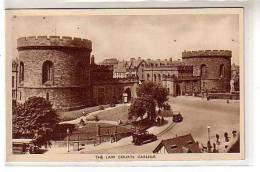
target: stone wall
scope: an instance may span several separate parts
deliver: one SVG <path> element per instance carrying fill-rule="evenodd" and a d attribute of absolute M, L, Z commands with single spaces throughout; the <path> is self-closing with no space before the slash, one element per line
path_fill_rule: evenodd
<path fill-rule="evenodd" d="M 229 92 L 229 84 L 231 77 L 231 58 L 232 54 L 231 51 L 218 50 L 220 51 L 215 50 L 209 51 L 211 50 L 208 50 L 204 51 L 193 51 L 183 52 L 183 54 L 182 61 L 187 65 L 192 65 L 193 67 L 193 76 L 200 76 L 201 78 L 201 89 L 202 91 L 211 92 Z M 202 65 L 206 65 L 206 70 L 205 75 L 201 76 L 201 69 Z M 220 70 L 222 64 L 224 67 L 224 73 L 221 77 L 220 75 Z"/>
<path fill-rule="evenodd" d="M 26 38 L 20 38 L 17 43 L 18 45 L 19 63 L 24 62 L 24 80 L 19 83 L 18 90 L 18 102 L 24 102 L 28 97 L 37 96 L 45 97 L 49 94 L 49 99 L 56 109 L 60 109 L 77 107 L 86 106 L 90 98 L 89 66 L 90 62 L 91 42 L 88 40 L 82 40 L 78 38 L 64 37 L 63 38 L 57 37 L 30 37 Z M 43 63 L 47 61 L 51 62 L 53 64 L 52 71 L 52 79 L 47 82 L 43 82 Z M 79 66 L 81 66 L 82 72 L 85 75 L 79 75 Z"/>

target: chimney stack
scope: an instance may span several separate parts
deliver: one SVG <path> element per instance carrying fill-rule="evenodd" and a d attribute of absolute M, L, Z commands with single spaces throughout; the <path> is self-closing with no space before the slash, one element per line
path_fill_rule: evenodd
<path fill-rule="evenodd" d="M 92 54 L 90 64 L 95 64 L 95 56 L 93 55 Z"/>

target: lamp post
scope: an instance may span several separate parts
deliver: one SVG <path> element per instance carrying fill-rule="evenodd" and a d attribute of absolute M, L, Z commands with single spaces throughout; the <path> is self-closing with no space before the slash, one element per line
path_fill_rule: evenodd
<path fill-rule="evenodd" d="M 210 126 L 208 124 L 207 128 L 208 134 L 208 140 L 210 143 Z"/>
<path fill-rule="evenodd" d="M 68 127 L 67 130 L 67 149 L 68 147 L 67 152 L 69 152 L 69 135 L 70 131 Z"/>

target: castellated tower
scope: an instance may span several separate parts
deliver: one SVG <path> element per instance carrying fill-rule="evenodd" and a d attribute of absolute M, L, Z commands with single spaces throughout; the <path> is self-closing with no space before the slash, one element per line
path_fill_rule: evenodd
<path fill-rule="evenodd" d="M 81 108 L 88 105 L 91 93 L 89 77 L 90 55 L 92 48 L 92 44 L 90 40 L 77 38 L 53 36 L 48 37 L 46 36 L 40 36 L 34 37 L 22 37 L 17 40 L 17 46 L 19 57 L 19 66 L 18 93 L 17 98 L 18 102 L 23 102 L 30 97 L 35 96 L 43 97 L 50 101 L 56 109 L 62 109 L 67 110 L 77 108 Z"/>
<path fill-rule="evenodd" d="M 228 50 L 202 50 L 200 51 L 184 51 L 182 54 L 182 58 L 184 63 L 188 65 L 192 65 L 193 67 L 193 76 L 200 76 L 201 80 L 201 91 L 204 92 L 218 92 L 220 93 L 229 92 L 230 88 L 231 72 L 231 62 L 232 52 Z"/>

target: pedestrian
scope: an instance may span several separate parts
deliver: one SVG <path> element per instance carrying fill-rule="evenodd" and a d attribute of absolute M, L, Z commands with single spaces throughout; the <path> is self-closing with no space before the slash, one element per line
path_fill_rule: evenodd
<path fill-rule="evenodd" d="M 207 142 L 208 153 L 211 153 L 211 149 L 212 147 L 210 141 Z"/>
<path fill-rule="evenodd" d="M 220 145 L 220 138 L 219 134 L 216 134 L 216 141 L 217 145 Z"/>
<path fill-rule="evenodd" d="M 218 153 L 219 152 L 216 148 L 216 144 L 214 142 L 213 145 L 213 153 Z"/>
<path fill-rule="evenodd" d="M 227 132 L 224 133 L 225 142 L 229 142 L 229 137 Z"/>

